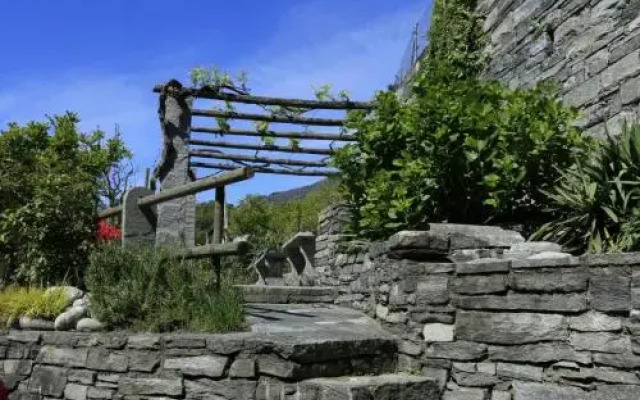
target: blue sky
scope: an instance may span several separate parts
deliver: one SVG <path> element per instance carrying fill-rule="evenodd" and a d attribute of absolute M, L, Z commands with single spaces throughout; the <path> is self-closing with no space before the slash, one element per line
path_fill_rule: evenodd
<path fill-rule="evenodd" d="M 161 136 L 157 116 L 157 96 L 150 91 L 154 85 L 175 78 L 187 83 L 190 68 L 217 66 L 230 72 L 247 71 L 252 92 L 256 94 L 309 98 L 313 97 L 313 89 L 329 82 L 335 88 L 349 91 L 353 99 L 367 99 L 393 81 L 415 23 L 429 5 L 430 0 L 319 0 L 221 1 L 110 0 L 106 1 L 66 0 L 56 1 L 32 0 L 6 3 L 3 9 L 3 22 L 0 26 L 0 54 L 6 55 L 0 66 L 0 126 L 3 130 L 8 122 L 24 122 L 69 110 L 78 112 L 85 131 L 98 127 L 110 133 L 118 123 L 128 146 L 133 150 L 138 180 L 143 181 L 145 168 L 153 166 L 160 154 Z M 229 198 L 234 203 L 248 194 L 266 194 L 314 182 L 319 178 L 310 178 L 260 174 L 253 179 L 228 188 Z"/>

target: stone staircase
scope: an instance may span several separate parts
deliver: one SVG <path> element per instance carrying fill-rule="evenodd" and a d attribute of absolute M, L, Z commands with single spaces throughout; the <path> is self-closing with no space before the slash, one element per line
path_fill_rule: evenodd
<path fill-rule="evenodd" d="M 291 344 L 298 347 L 297 353 L 305 353 L 306 357 L 296 358 L 300 366 L 278 367 L 291 373 L 281 374 L 280 379 L 297 381 L 297 385 L 283 388 L 277 383 L 272 386 L 267 385 L 256 399 L 318 400 L 440 400 L 440 387 L 436 381 L 425 377 L 399 373 L 397 368 L 398 338 L 388 333 L 367 316 L 357 311 L 332 305 L 340 294 L 337 287 L 317 286 L 315 267 L 315 234 L 308 232 L 299 232 L 283 245 L 280 251 L 265 252 L 255 260 L 251 267 L 258 273 L 257 284 L 240 286 L 248 304 L 248 314 L 253 332 L 268 336 L 277 334 L 279 346 Z"/>

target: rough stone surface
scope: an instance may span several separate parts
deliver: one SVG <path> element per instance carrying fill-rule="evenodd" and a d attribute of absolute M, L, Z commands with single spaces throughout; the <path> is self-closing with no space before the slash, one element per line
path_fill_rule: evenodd
<path fill-rule="evenodd" d="M 57 317 L 54 322 L 54 326 L 55 330 L 70 330 L 76 327 L 77 323 L 83 318 L 87 315 L 87 308 L 80 306 L 78 307 L 72 307 Z"/>
<path fill-rule="evenodd" d="M 214 378 L 220 378 L 223 374 L 226 366 L 228 362 L 228 358 L 215 356 L 199 356 L 197 357 L 193 357 L 170 359 L 166 359 L 164 362 L 164 368 L 168 370 L 178 370 L 187 376 L 205 377 Z"/>
<path fill-rule="evenodd" d="M 104 325 L 99 321 L 95 319 L 91 318 L 83 318 L 78 321 L 76 328 L 79 331 L 100 331 L 104 329 Z"/>
<path fill-rule="evenodd" d="M 545 341 L 568 339 L 568 320 L 565 316 L 550 314 L 520 313 L 494 313 L 461 311 L 457 314 L 456 329 L 456 335 L 457 339 L 497 344 L 521 344 Z"/>

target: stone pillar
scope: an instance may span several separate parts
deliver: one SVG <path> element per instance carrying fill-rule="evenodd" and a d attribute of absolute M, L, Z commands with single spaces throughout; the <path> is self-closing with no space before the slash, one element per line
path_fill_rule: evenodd
<path fill-rule="evenodd" d="M 192 98 L 182 91 L 182 86 L 177 80 L 171 80 L 165 86 L 160 96 L 159 113 L 160 123 L 162 128 L 164 144 L 162 158 L 156 169 L 155 174 L 161 183 L 161 191 L 181 186 L 193 181 L 189 171 L 188 140 L 190 135 Z M 173 245 L 191 247 L 195 246 L 195 196 L 187 196 L 182 198 L 158 204 L 158 216 L 156 238 L 156 246 Z"/>
<path fill-rule="evenodd" d="M 139 244 L 154 246 L 156 235 L 156 207 L 140 208 L 137 203 L 140 198 L 153 194 L 152 190 L 142 187 L 134 187 L 126 192 L 123 199 L 122 226 L 122 243 L 124 247 Z"/>

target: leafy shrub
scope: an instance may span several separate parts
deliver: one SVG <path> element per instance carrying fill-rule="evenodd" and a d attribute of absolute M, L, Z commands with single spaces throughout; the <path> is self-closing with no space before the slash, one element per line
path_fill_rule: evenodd
<path fill-rule="evenodd" d="M 559 242 L 574 252 L 588 251 L 598 253 L 607 252 L 640 250 L 640 125 L 629 126 L 625 125 L 619 138 L 608 136 L 602 146 L 586 161 L 580 162 L 563 172 L 556 186 L 545 193 L 552 219 L 537 231 L 533 238 Z"/>
<path fill-rule="evenodd" d="M 481 73 L 487 63 L 483 48 L 486 41 L 480 16 L 474 13 L 475 1 L 455 0 L 439 0 L 435 6 L 428 53 L 413 82 L 411 98 L 401 99 L 392 91 L 379 92 L 376 97 L 377 107 L 371 112 L 351 112 L 347 128 L 353 129 L 359 141 L 338 152 L 333 162 L 342 172 L 343 187 L 354 215 L 354 229 L 362 235 L 377 238 L 386 236 L 400 229 L 422 229 L 428 222 L 475 223 L 527 222 L 541 218 L 544 197 L 539 190 L 550 188 L 559 175 L 558 170 L 570 166 L 574 159 L 586 153 L 591 146 L 590 140 L 582 137 L 572 124 L 576 116 L 575 110 L 565 107 L 559 99 L 555 88 L 549 84 L 541 84 L 532 89 L 511 90 L 501 83 L 482 79 Z"/>
<path fill-rule="evenodd" d="M 34 288 L 10 286 L 0 291 L 0 320 L 7 321 L 22 316 L 26 316 L 32 318 L 53 319 L 63 312 L 69 306 L 67 294 L 64 289 L 58 288 L 48 290 L 41 288 Z"/>
<path fill-rule="evenodd" d="M 0 227 L 0 263 L 3 267 L 5 280 L 41 286 L 60 283 L 65 280 L 74 285 L 82 285 L 82 271 L 87 261 L 87 256 L 95 236 L 95 213 L 100 200 L 98 196 L 106 175 L 112 165 L 129 154 L 119 137 L 104 141 L 104 132 L 98 131 L 88 134 L 81 134 L 77 129 L 78 118 L 73 112 L 48 119 L 48 123 L 31 122 L 23 126 L 11 123 L 6 131 L 0 131 Z"/>
<path fill-rule="evenodd" d="M 88 288 L 91 293 L 91 311 L 93 316 L 110 326 L 138 330 L 163 331 L 183 330 L 215 332 L 223 332 L 241 329 L 244 323 L 243 299 L 240 292 L 228 281 L 224 281 L 219 292 L 215 292 L 207 285 L 209 278 L 209 266 L 204 262 L 175 259 L 169 259 L 170 250 L 164 249 L 155 250 L 147 247 L 124 249 L 118 245 L 112 244 L 103 247 L 92 253 L 86 279 Z"/>

